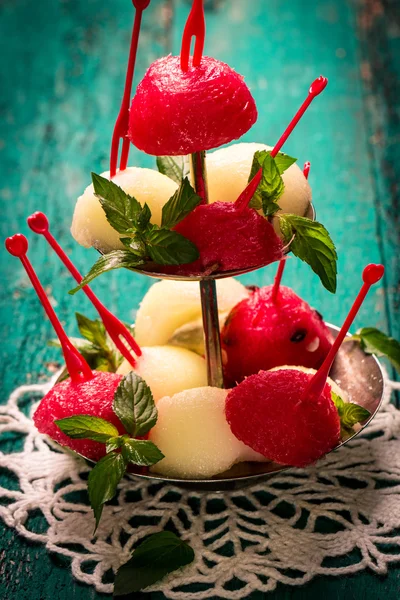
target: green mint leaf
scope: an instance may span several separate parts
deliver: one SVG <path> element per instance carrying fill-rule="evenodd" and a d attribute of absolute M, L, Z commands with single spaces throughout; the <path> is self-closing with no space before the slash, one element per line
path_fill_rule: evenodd
<path fill-rule="evenodd" d="M 59 428 L 64 433 L 72 439 L 88 439 L 100 442 L 106 442 L 112 437 L 118 436 L 119 433 L 115 426 L 109 422 L 101 418 L 88 415 L 77 415 L 66 418 L 53 421 Z"/>
<path fill-rule="evenodd" d="M 145 231 L 148 226 L 149 225 L 152 214 L 150 209 L 146 202 L 143 207 L 138 214 L 136 218 L 136 225 L 138 230 L 142 232 Z"/>
<path fill-rule="evenodd" d="M 280 210 L 277 202 L 284 190 L 284 183 L 277 165 L 270 152 L 264 150 L 255 152 L 249 178 L 249 182 L 259 170 L 262 166 L 262 179 L 249 205 L 251 207 L 258 209 L 262 208 L 266 217 Z"/>
<path fill-rule="evenodd" d="M 366 327 L 357 331 L 356 335 L 352 336 L 352 338 L 360 341 L 361 348 L 368 354 L 374 354 L 381 357 L 386 357 L 392 364 L 399 373 L 400 371 L 400 341 L 388 336 L 374 327 Z"/>
<path fill-rule="evenodd" d="M 98 356 L 94 366 L 92 370 L 102 371 L 103 372 L 115 372 L 116 370 L 115 366 L 112 364 L 110 360 L 104 357 L 100 356 Z"/>
<path fill-rule="evenodd" d="M 122 446 L 122 454 L 126 462 L 141 466 L 150 466 L 155 464 L 164 458 L 163 454 L 153 442 L 146 440 L 127 439 Z"/>
<path fill-rule="evenodd" d="M 160 173 L 164 174 L 177 183 L 180 184 L 183 179 L 188 175 L 190 171 L 189 160 L 187 156 L 160 156 L 156 158 L 157 167 Z"/>
<path fill-rule="evenodd" d="M 345 407 L 342 421 L 345 426 L 349 427 L 362 422 L 369 418 L 371 415 L 370 411 L 359 405 L 352 403 L 345 403 Z"/>
<path fill-rule="evenodd" d="M 118 485 L 125 473 L 126 467 L 122 454 L 114 452 L 112 452 L 101 459 L 90 472 L 88 480 L 88 490 L 90 503 L 93 510 L 96 521 L 95 532 L 97 528 L 102 514 L 103 504 L 112 499 L 116 492 Z"/>
<path fill-rule="evenodd" d="M 92 343 L 100 348 L 103 348 L 107 346 L 107 339 L 105 327 L 100 319 L 91 320 L 85 316 L 80 313 L 75 313 L 76 318 L 79 330 L 82 336 Z"/>
<path fill-rule="evenodd" d="M 337 279 L 337 255 L 335 246 L 324 226 L 316 221 L 311 220 L 306 218 L 291 214 L 283 214 L 279 216 L 281 230 L 286 244 L 291 241 L 290 248 L 293 254 L 311 266 L 312 270 L 318 275 L 325 288 L 332 293 L 336 293 Z"/>
<path fill-rule="evenodd" d="M 343 411 L 345 403 L 341 397 L 332 390 L 331 391 L 331 397 L 334 404 L 337 409 L 339 416 L 340 417 L 343 413 Z"/>
<path fill-rule="evenodd" d="M 199 253 L 195 245 L 189 240 L 177 232 L 153 226 L 153 228 L 146 233 L 146 248 L 148 254 L 153 261 L 160 265 L 177 265 L 191 263 L 199 258 Z"/>
<path fill-rule="evenodd" d="M 201 202 L 201 198 L 197 195 L 189 182 L 188 178 L 185 178 L 181 183 L 179 188 L 169 200 L 162 208 L 162 226 L 168 229 L 172 229 L 176 225 L 185 217 Z"/>
<path fill-rule="evenodd" d="M 107 454 L 117 449 L 121 448 L 121 447 L 129 437 L 124 435 L 123 436 L 113 437 L 108 439 L 106 443 L 106 450 Z"/>
<path fill-rule="evenodd" d="M 99 348 L 98 346 L 81 338 L 70 337 L 71 342 L 83 356 L 92 370 L 96 370 L 115 373 L 123 359 L 110 347 Z M 48 345 L 61 348 L 61 346 L 58 340 L 51 340 Z"/>
<path fill-rule="evenodd" d="M 137 233 L 132 237 L 128 237 L 120 238 L 120 240 L 130 251 L 138 260 L 143 260 L 146 256 L 146 246 L 141 233 Z"/>
<path fill-rule="evenodd" d="M 155 534 L 145 539 L 134 551 L 132 557 L 128 562 L 121 566 L 116 575 L 114 589 L 114 596 L 118 596 L 137 592 L 161 580 L 168 574 L 193 562 L 195 556 L 192 548 L 173 533 L 167 531 L 163 531 Z"/>
<path fill-rule="evenodd" d="M 69 291 L 69 294 L 73 295 L 83 287 L 88 284 L 94 279 L 103 273 L 112 270 L 122 268 L 134 268 L 143 264 L 143 260 L 136 257 L 128 250 L 115 250 L 100 257 L 92 267 L 87 275 L 83 279 L 81 283 L 75 288 Z"/>
<path fill-rule="evenodd" d="M 92 173 L 92 178 L 95 194 L 98 198 L 106 215 L 107 220 L 114 229 L 120 233 L 125 233 L 126 230 L 131 227 L 142 210 L 141 204 L 136 199 L 129 195 L 113 182 L 99 175 Z"/>
<path fill-rule="evenodd" d="M 280 174 L 281 174 L 297 161 L 297 158 L 294 158 L 286 154 L 280 152 L 276 155 L 274 160 Z"/>
<path fill-rule="evenodd" d="M 342 398 L 338 396 L 335 392 L 331 391 L 332 400 L 337 409 L 341 425 L 341 433 L 342 437 L 346 437 L 354 433 L 353 426 L 358 423 L 365 421 L 371 414 L 368 410 L 361 406 L 350 402 L 344 402 Z"/>
<path fill-rule="evenodd" d="M 269 217 L 272 216 L 282 208 L 276 203 L 277 202 L 271 201 L 263 195 L 262 209 L 265 217 Z"/>
<path fill-rule="evenodd" d="M 114 396 L 113 406 L 113 410 L 124 426 L 127 432 L 135 437 L 145 435 L 155 424 L 157 420 L 157 411 L 150 388 L 142 378 L 133 372 L 130 372 L 123 378 L 118 386 Z"/>

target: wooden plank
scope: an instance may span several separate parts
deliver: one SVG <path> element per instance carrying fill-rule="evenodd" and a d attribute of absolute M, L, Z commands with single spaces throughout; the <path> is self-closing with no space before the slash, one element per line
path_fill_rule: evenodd
<path fill-rule="evenodd" d="M 0 137 L 4 144 L 3 178 L 0 194 L 5 201 L 6 218 L 1 221 L 1 238 L 20 230 L 29 233 L 32 259 L 44 284 L 54 298 L 60 318 L 66 323 L 68 332 L 74 333 L 74 311 L 79 309 L 95 315 L 88 302 L 79 296 L 72 298 L 66 293 L 73 285 L 70 277 L 41 240 L 31 235 L 24 219 L 39 207 L 46 210 L 55 234 L 85 273 L 96 258 L 96 251 L 81 249 L 70 236 L 69 227 L 76 198 L 90 182 L 90 172 L 107 170 L 111 134 L 121 98 L 132 17 L 131 5 L 123 0 L 111 3 L 100 0 L 91 3 L 57 2 L 46 0 L 37 7 L 26 1 L 4 8 L 4 31 L 20 31 L 24 41 L 14 35 L 7 41 L 2 37 L 2 54 L 4 64 L 5 116 Z M 3 310 L 0 319 L 0 335 L 10 343 L 2 348 L 1 373 L 5 396 L 27 376 L 36 380 L 40 373 L 49 374 L 42 366 L 57 358 L 58 354 L 46 347 L 46 341 L 52 337 L 50 324 L 46 322 L 22 269 L 12 257 L 4 256 Z M 95 283 L 96 292 L 125 319 L 133 319 L 138 299 L 151 283 L 145 278 L 125 273 Z M 145 18 L 136 77 L 141 77 L 151 60 L 165 52 L 168 35 L 167 3 L 158 2 L 152 6 Z M 132 148 L 131 162 L 152 165 L 155 161 Z M 16 69 L 10 60 L 4 60 L 5 56 L 15 56 Z"/>
<path fill-rule="evenodd" d="M 400 23 L 399 6 L 397 0 L 389 0 L 382 4 L 366 0 L 357 3 L 358 28 L 360 41 L 361 71 L 365 93 L 365 117 L 368 142 L 369 161 L 377 216 L 377 236 L 386 270 L 386 307 L 390 329 L 395 338 L 400 339 L 400 256 L 399 252 L 400 230 L 400 190 L 399 181 L 400 145 Z"/>

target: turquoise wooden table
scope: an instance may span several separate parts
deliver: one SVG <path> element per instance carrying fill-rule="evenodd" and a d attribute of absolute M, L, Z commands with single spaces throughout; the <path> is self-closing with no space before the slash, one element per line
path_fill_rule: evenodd
<path fill-rule="evenodd" d="M 398 251 L 399 211 L 398 167 L 400 163 L 399 78 L 400 33 L 397 0 L 371 1 L 320 0 L 313 2 L 274 0 L 208 0 L 206 53 L 227 62 L 245 76 L 258 104 L 260 119 L 244 139 L 273 144 L 304 96 L 310 82 L 321 73 L 329 78 L 329 87 L 301 123 L 284 150 L 313 164 L 310 178 L 319 219 L 328 227 L 339 252 L 338 294 L 334 297 L 324 290 L 308 268 L 293 258 L 284 279 L 321 311 L 328 321 L 341 324 L 360 278 L 361 267 L 368 262 L 383 262 L 387 268 L 382 286 L 368 299 L 355 325 L 375 325 L 399 338 L 399 255 Z M 38 208 L 46 212 L 57 236 L 83 271 L 95 260 L 94 252 L 77 247 L 68 231 L 76 198 L 90 181 L 90 171 L 100 172 L 107 168 L 111 133 L 122 91 L 132 12 L 130 0 L 41 0 L 2 0 L 0 50 L 2 84 L 0 148 L 2 154 L 0 192 L 2 203 L 1 238 L 18 231 L 28 233 L 25 217 Z M 20 383 L 47 379 L 60 355 L 45 344 L 53 336 L 24 273 L 15 260 L 2 252 L 2 282 L 0 328 L 2 341 L 0 362 L 3 402 Z M 0 597 L 4 599 L 57 600 L 107 598 L 73 581 L 68 565 L 39 546 L 30 545 L 0 523 Z M 348 578 L 320 578 L 303 587 L 294 589 L 281 586 L 267 597 L 276 598 L 399 598 L 400 572 L 394 566 L 384 579 L 366 572 Z M 181 32 L 188 12 L 188 1 L 153 0 L 143 22 L 136 81 L 154 58 L 179 49 Z M 30 236 L 32 259 L 69 333 L 75 335 L 74 310 L 94 313 L 83 297 L 67 295 L 72 282 L 41 240 Z M 100 297 L 125 320 L 132 320 L 140 298 L 151 283 L 144 277 L 121 271 L 99 279 L 93 286 Z M 246 276 L 244 281 L 261 284 L 272 281 L 274 266 Z M 132 149 L 130 164 L 154 167 L 154 159 Z"/>

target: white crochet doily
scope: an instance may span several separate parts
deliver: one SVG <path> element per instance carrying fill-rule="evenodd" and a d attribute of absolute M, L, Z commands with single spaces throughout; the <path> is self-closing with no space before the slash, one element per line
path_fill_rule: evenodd
<path fill-rule="evenodd" d="M 48 550 L 70 557 L 73 576 L 101 592 L 112 593 L 112 572 L 129 559 L 134 544 L 145 536 L 165 528 L 172 528 L 195 549 L 196 562 L 150 589 L 162 591 L 167 598 L 187 600 L 212 598 L 240 599 L 253 591 L 269 592 L 278 584 L 302 585 L 317 575 L 341 576 L 368 568 L 379 574 L 385 573 L 390 563 L 400 561 L 400 412 L 389 403 L 391 390 L 399 385 L 389 382 L 381 411 L 362 434 L 339 450 L 330 454 L 316 466 L 303 470 L 289 470 L 273 476 L 265 482 L 243 490 L 224 494 L 186 491 L 166 485 L 127 480 L 120 484 L 117 501 L 105 507 L 97 536 L 92 538 L 94 522 L 87 500 L 85 479 L 89 469 L 85 462 L 52 446 L 36 431 L 30 418 L 33 404 L 50 388 L 50 384 L 23 386 L 14 391 L 6 405 L 0 407 L 0 433 L 13 432 L 25 438 L 18 451 L 0 455 L 0 469 L 10 471 L 15 483 L 8 489 L 0 487 L 0 515 L 7 525 L 29 540 L 44 544 Z M 43 514 L 42 534 L 29 529 L 29 514 Z"/>

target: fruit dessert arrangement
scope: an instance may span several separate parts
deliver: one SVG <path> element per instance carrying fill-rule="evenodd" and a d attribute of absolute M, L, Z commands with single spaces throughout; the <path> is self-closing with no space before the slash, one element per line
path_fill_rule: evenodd
<path fill-rule="evenodd" d="M 99 251 L 99 259 L 83 278 L 52 235 L 46 216 L 38 211 L 27 219 L 32 231 L 43 236 L 79 284 L 71 293 L 82 289 L 99 313 L 99 321 L 76 315 L 84 339 L 68 339 L 27 257 L 28 241 L 21 233 L 6 239 L 7 250 L 21 260 L 59 339 L 66 366 L 64 376 L 43 398 L 33 417 L 39 432 L 96 463 L 88 479 L 89 496 L 98 524 L 104 503 L 112 498 L 125 471 L 199 480 L 218 476 L 242 461 L 272 461 L 299 468 L 318 461 L 371 416 L 328 377 L 332 363 L 370 287 L 380 280 L 384 271 L 382 265 L 368 265 L 363 272 L 363 285 L 335 340 L 320 314 L 281 282 L 288 251 L 308 263 L 329 291 L 336 292 L 336 250 L 325 227 L 313 219 L 308 162 L 300 170 L 295 159 L 279 151 L 314 98 L 324 90 L 328 81 L 321 76 L 312 83 L 306 99 L 276 144 L 237 143 L 209 153 L 205 152 L 240 138 L 257 120 L 256 104 L 242 77 L 226 64 L 203 54 L 205 26 L 202 1 L 195 0 L 183 35 L 181 55 L 159 58 L 149 67 L 129 106 L 141 17 L 149 2 L 134 2 L 137 10 L 123 99 L 113 136 L 109 172 L 92 175 L 92 183 L 77 200 L 71 230 L 76 242 Z M 117 319 L 98 299 L 88 285 L 99 274 L 122 267 L 167 277 L 150 288 L 139 307 L 134 330 Z M 400 344 L 368 327 L 357 337 L 366 351 L 386 353 L 396 365 L 400 364 Z M 260 288 L 247 288 L 229 275 L 251 271 L 279 260 L 275 284 Z M 157 158 L 158 170 L 127 166 L 130 143 Z M 209 291 L 215 303 L 205 307 L 203 295 Z M 214 357 L 210 357 L 209 333 L 213 333 Z M 193 57 L 189 55 L 192 36 L 195 40 Z M 223 371 L 223 381 L 215 375 L 215 369 Z M 121 138 L 122 144 L 119 169 L 117 165 Z"/>

